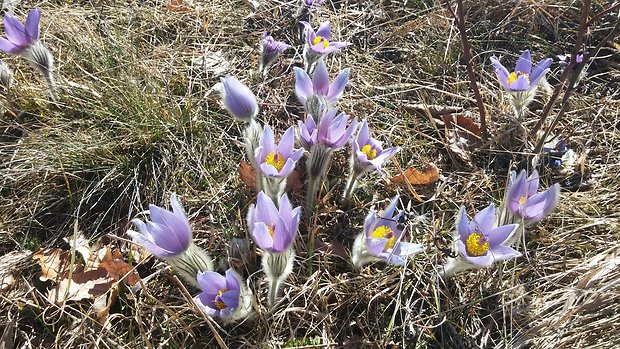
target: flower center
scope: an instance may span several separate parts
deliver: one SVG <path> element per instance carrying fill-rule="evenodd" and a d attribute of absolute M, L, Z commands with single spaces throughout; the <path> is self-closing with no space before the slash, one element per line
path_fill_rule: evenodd
<path fill-rule="evenodd" d="M 530 75 L 520 72 L 511 72 L 508 77 L 507 81 L 509 85 L 510 85 L 517 80 L 519 76 L 525 76 L 529 84 L 530 81 L 529 76 Z"/>
<path fill-rule="evenodd" d="M 468 236 L 466 243 L 466 249 L 469 255 L 476 257 L 486 255 L 486 254 L 490 247 L 486 237 L 480 233 L 473 233 Z"/>
<path fill-rule="evenodd" d="M 523 205 L 526 200 L 527 200 L 527 197 L 526 196 L 522 196 L 519 201 L 519 205 Z"/>
<path fill-rule="evenodd" d="M 384 251 L 394 246 L 396 238 L 396 234 L 387 226 L 379 226 L 371 233 L 371 237 L 374 238 L 384 238 L 388 240 L 384 248 Z"/>
<path fill-rule="evenodd" d="M 275 224 L 271 224 L 273 225 L 267 225 L 268 232 L 273 240 L 274 236 Z"/>
<path fill-rule="evenodd" d="M 377 155 L 377 150 L 373 148 L 370 144 L 367 144 L 362 147 L 361 151 L 366 154 L 367 159 L 369 160 L 373 160 Z"/>
<path fill-rule="evenodd" d="M 284 158 L 280 153 L 275 152 L 271 152 L 266 156 L 265 161 L 268 165 L 270 165 L 274 167 L 279 171 L 281 171 L 284 166 L 285 163 Z"/>
<path fill-rule="evenodd" d="M 327 48 L 329 44 L 328 40 L 321 36 L 316 36 L 314 40 L 313 41 L 313 46 L 316 45 L 321 42 L 323 43 L 323 48 L 325 49 Z"/>
<path fill-rule="evenodd" d="M 218 310 L 221 310 L 226 308 L 227 307 L 226 303 L 221 300 L 221 295 L 229 290 L 225 289 L 221 289 L 223 290 L 219 290 L 215 298 L 214 303 L 214 304 Z"/>

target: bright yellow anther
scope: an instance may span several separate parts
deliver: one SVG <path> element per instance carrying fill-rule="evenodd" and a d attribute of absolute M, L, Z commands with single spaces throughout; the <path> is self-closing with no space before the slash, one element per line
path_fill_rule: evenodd
<path fill-rule="evenodd" d="M 519 204 L 522 205 L 527 199 L 527 197 L 526 196 L 522 196 L 519 201 Z"/>
<path fill-rule="evenodd" d="M 468 237 L 465 243 L 467 252 L 472 256 L 479 257 L 477 256 L 482 256 L 486 254 L 490 247 L 488 242 L 483 234 L 477 233 L 471 233 Z"/>
<path fill-rule="evenodd" d="M 278 171 L 281 171 L 284 166 L 285 163 L 284 158 L 281 154 L 275 152 L 271 152 L 266 156 L 265 161 L 268 165 L 274 166 Z"/>
<path fill-rule="evenodd" d="M 377 155 L 377 150 L 372 148 L 373 147 L 369 144 L 367 144 L 362 147 L 361 151 L 366 154 L 367 159 L 370 160 L 374 159 Z"/>
<path fill-rule="evenodd" d="M 529 84 L 529 75 L 521 72 L 511 72 L 508 77 L 507 81 L 509 85 L 516 81 L 517 80 L 519 76 L 525 76 Z"/>
<path fill-rule="evenodd" d="M 327 48 L 329 44 L 328 40 L 321 36 L 316 36 L 314 40 L 313 41 L 313 46 L 316 45 L 321 42 L 323 43 L 323 48 L 325 49 Z"/>
<path fill-rule="evenodd" d="M 267 225 L 268 232 L 273 240 L 274 237 L 274 229 L 275 227 Z"/>
<path fill-rule="evenodd" d="M 393 247 L 396 241 L 396 234 L 387 226 L 379 226 L 370 234 L 372 238 L 384 238 L 388 240 L 384 248 L 384 251 L 388 249 Z"/>
<path fill-rule="evenodd" d="M 219 301 L 217 297 L 219 297 L 224 293 L 228 291 L 227 289 L 221 289 L 223 290 L 219 290 L 217 294 L 216 299 L 214 302 L 214 304 L 218 310 L 221 310 L 226 308 L 228 306 L 222 301 L 220 299 Z"/>

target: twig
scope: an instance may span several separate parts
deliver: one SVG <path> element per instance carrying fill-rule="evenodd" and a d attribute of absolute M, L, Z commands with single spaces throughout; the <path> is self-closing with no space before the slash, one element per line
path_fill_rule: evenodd
<path fill-rule="evenodd" d="M 462 0 L 457 0 L 457 13 L 455 13 L 450 4 L 450 0 L 446 0 L 446 6 L 453 16 L 455 20 L 460 33 L 463 48 L 463 52 L 466 63 L 467 71 L 470 82 L 470 86 L 473 92 L 480 115 L 480 122 L 482 137 L 483 140 L 487 140 L 488 136 L 486 121 L 486 114 L 483 101 L 478 88 L 476 80 L 476 77 L 472 63 L 471 50 L 467 37 L 465 25 L 464 12 Z"/>
<path fill-rule="evenodd" d="M 589 26 L 593 23 L 601 18 L 610 12 L 614 11 L 619 8 L 620 8 L 620 2 L 619 2 L 614 5 L 608 8 L 597 13 L 587 22 L 587 26 Z"/>

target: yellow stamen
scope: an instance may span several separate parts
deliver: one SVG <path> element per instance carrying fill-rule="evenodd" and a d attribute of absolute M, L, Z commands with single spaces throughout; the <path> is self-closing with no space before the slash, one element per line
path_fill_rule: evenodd
<path fill-rule="evenodd" d="M 486 254 L 490 247 L 488 242 L 482 233 L 473 233 L 468 236 L 466 243 L 466 249 L 469 255 L 477 257 L 482 256 Z"/>
<path fill-rule="evenodd" d="M 285 163 L 284 158 L 280 153 L 272 152 L 266 156 L 265 161 L 268 165 L 270 165 L 274 167 L 279 171 L 281 171 Z"/>
<path fill-rule="evenodd" d="M 322 42 L 323 44 L 323 48 L 325 49 L 327 48 L 329 44 L 328 40 L 321 36 L 316 36 L 314 40 L 313 41 L 313 46 L 319 44 L 317 43 Z"/>
<path fill-rule="evenodd" d="M 388 240 L 384 248 L 384 251 L 394 246 L 396 239 L 396 234 L 387 226 L 379 226 L 370 234 L 372 238 L 383 238 L 388 239 Z"/>
<path fill-rule="evenodd" d="M 529 75 L 521 72 L 511 72 L 509 75 L 507 80 L 508 84 L 509 85 L 516 81 L 517 80 L 519 76 L 525 76 L 529 84 Z"/>
<path fill-rule="evenodd" d="M 527 199 L 527 197 L 526 196 L 522 196 L 519 201 L 519 204 L 522 205 L 523 205 L 523 204 Z"/>
<path fill-rule="evenodd" d="M 366 154 L 367 159 L 370 160 L 374 159 L 377 155 L 377 150 L 372 148 L 373 147 L 369 144 L 367 144 L 362 147 L 361 151 Z"/>
<path fill-rule="evenodd" d="M 274 237 L 274 230 L 275 226 L 271 226 L 267 225 L 268 232 L 273 240 Z"/>
<path fill-rule="evenodd" d="M 227 306 L 224 302 L 220 300 L 216 300 L 215 302 L 214 300 L 214 304 L 218 310 L 221 310 L 226 308 Z M 223 289 L 218 291 L 216 298 L 219 297 L 224 293 L 228 291 L 227 289 Z"/>

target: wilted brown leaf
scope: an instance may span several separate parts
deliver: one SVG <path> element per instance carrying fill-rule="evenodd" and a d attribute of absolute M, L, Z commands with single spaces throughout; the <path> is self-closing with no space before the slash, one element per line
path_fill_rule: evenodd
<path fill-rule="evenodd" d="M 43 249 L 41 248 L 34 253 L 33 258 L 37 260 L 42 269 L 40 277 L 41 281 L 53 280 L 57 279 L 60 275 L 64 275 L 68 273 L 70 261 L 70 252 L 59 248 L 51 248 Z"/>
<path fill-rule="evenodd" d="M 257 183 L 255 171 L 253 167 L 250 163 L 244 161 L 240 159 L 239 168 L 238 168 L 241 181 L 243 182 L 248 189 L 255 191 L 258 187 L 258 183 Z"/>
<path fill-rule="evenodd" d="M 337 256 L 345 260 L 349 259 L 345 246 L 341 242 L 337 240 L 333 240 L 330 242 L 324 242 L 321 238 L 317 237 L 314 241 L 314 249 L 317 251 L 321 251 L 327 254 L 331 254 L 332 255 Z"/>
<path fill-rule="evenodd" d="M 73 248 L 82 255 L 84 261 L 88 261 L 91 257 L 91 248 L 88 240 L 83 234 L 83 233 L 78 231 L 75 236 L 66 237 L 62 239 L 70 245 Z"/>
<path fill-rule="evenodd" d="M 445 144 L 449 152 L 467 165 L 471 165 L 471 151 L 480 146 L 481 142 L 481 131 L 479 126 L 472 120 L 461 114 L 452 114 L 448 115 L 443 115 L 434 117 L 435 122 L 439 125 L 444 126 L 445 130 Z"/>
<path fill-rule="evenodd" d="M 392 183 L 397 184 L 402 184 L 406 180 L 413 185 L 426 185 L 431 184 L 435 182 L 439 179 L 439 170 L 434 163 L 429 163 L 426 168 L 422 171 L 420 171 L 415 168 L 411 167 L 406 169 L 403 174 L 396 175 L 390 179 Z"/>
<path fill-rule="evenodd" d="M 74 271 L 69 279 L 69 274 L 64 275 L 55 287 L 51 289 L 48 294 L 48 298 L 54 303 L 59 304 L 69 300 L 73 301 L 77 301 L 85 299 L 90 299 L 108 292 L 115 282 L 113 278 L 108 275 L 108 271 L 104 268 L 85 271 L 79 270 Z"/>
<path fill-rule="evenodd" d="M 187 7 L 184 2 L 183 0 L 171 0 L 169 4 L 166 5 L 166 9 L 169 11 L 178 12 L 186 12 L 191 11 L 191 8 Z"/>
<path fill-rule="evenodd" d="M 132 266 L 126 263 L 118 250 L 111 251 L 107 246 L 105 246 L 97 252 L 100 257 L 98 266 L 107 270 L 109 276 L 116 281 L 123 279 L 124 282 L 129 285 L 134 285 L 141 279 Z"/>
<path fill-rule="evenodd" d="M 297 170 L 293 170 L 289 176 L 287 177 L 287 181 L 285 189 L 285 192 L 296 193 L 301 193 L 303 188 L 303 184 L 301 180 L 301 176 Z"/>

